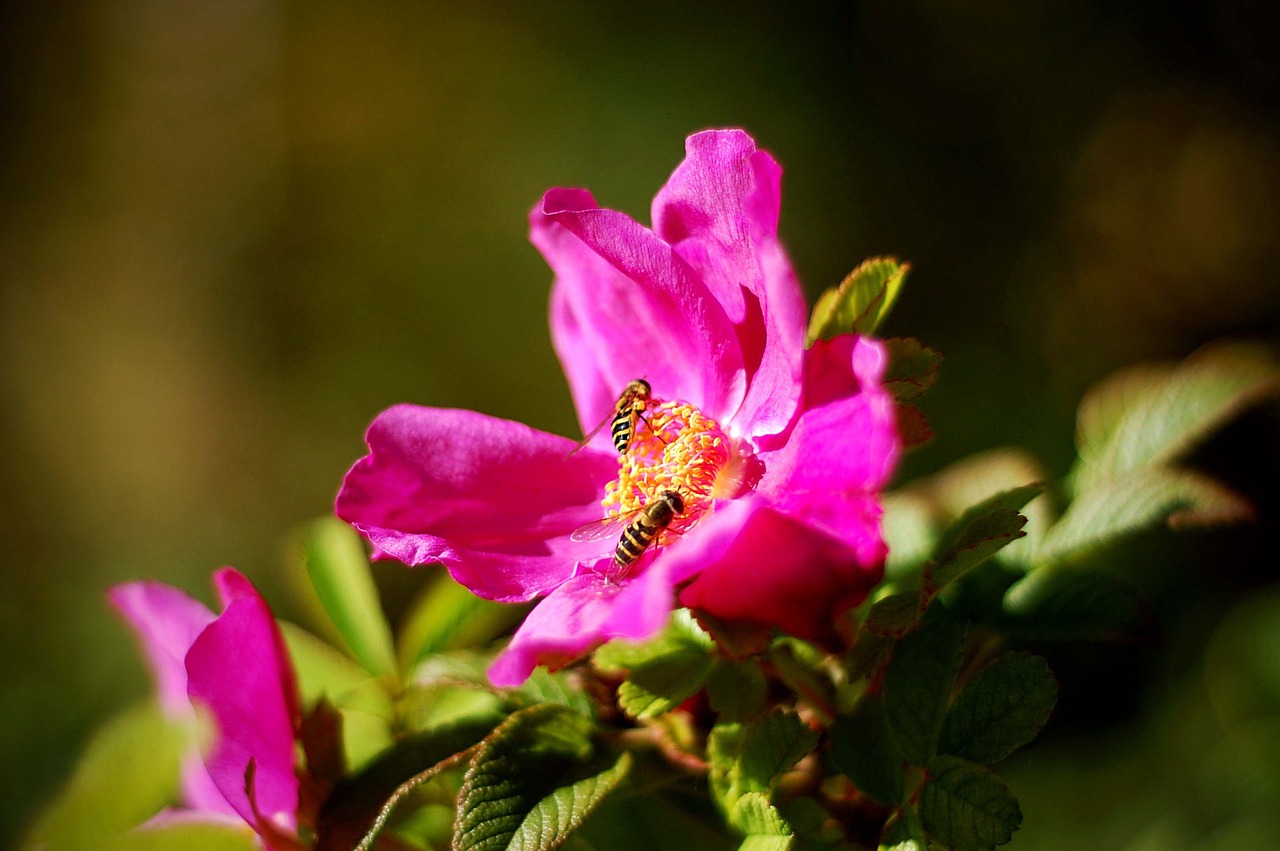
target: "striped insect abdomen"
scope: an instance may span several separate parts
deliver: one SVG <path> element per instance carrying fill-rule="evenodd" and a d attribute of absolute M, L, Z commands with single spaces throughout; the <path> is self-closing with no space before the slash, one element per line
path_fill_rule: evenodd
<path fill-rule="evenodd" d="M 635 423 L 636 413 L 634 405 L 629 403 L 626 408 L 618 411 L 614 416 L 611 427 L 612 440 L 619 454 L 625 454 L 630 443 Z"/>
<path fill-rule="evenodd" d="M 617 545 L 613 558 L 615 564 L 620 567 L 626 567 L 638 560 L 643 553 L 684 508 L 683 498 L 676 491 L 666 490 L 659 494 L 624 530 Z"/>
<path fill-rule="evenodd" d="M 611 425 L 611 434 L 616 450 L 624 456 L 629 446 L 636 423 L 645 409 L 651 394 L 651 388 L 647 381 L 639 379 L 629 382 L 616 403 L 616 410 Z"/>

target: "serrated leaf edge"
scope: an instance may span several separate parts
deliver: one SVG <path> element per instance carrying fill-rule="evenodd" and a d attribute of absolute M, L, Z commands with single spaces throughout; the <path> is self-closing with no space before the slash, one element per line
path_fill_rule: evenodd
<path fill-rule="evenodd" d="M 1019 803 L 1007 784 L 993 772 L 985 767 L 958 757 L 944 755 L 934 759 L 928 767 L 928 776 L 920 791 L 920 816 L 930 839 L 960 851 L 979 851 L 1007 843 L 1020 826 L 1023 818 Z M 994 823 L 1005 828 L 1006 837 L 992 844 L 948 844 L 949 838 L 940 837 L 927 803 L 930 798 L 930 789 L 947 796 L 948 802 L 946 807 L 948 827 L 955 823 L 955 806 L 949 801 L 958 800 Z M 979 776 L 1007 795 L 1006 803 L 1011 803 L 1014 815 L 1010 824 L 955 792 L 968 787 L 971 783 L 953 790 L 939 785 L 939 780 L 962 771 L 971 776 Z"/>
<path fill-rule="evenodd" d="M 626 776 L 631 767 L 631 754 L 623 752 L 610 768 L 565 787 L 560 787 L 544 798 L 527 814 L 508 845 L 511 851 L 550 851 L 560 846 L 568 837 Z M 547 839 L 540 834 L 532 838 L 532 844 L 522 840 L 531 821 L 547 801 L 554 810 L 555 821 L 551 839 Z M 561 792 L 565 792 L 572 798 L 566 814 L 555 797 Z M 576 805 L 582 792 L 588 789 L 586 803 L 580 807 Z"/>
<path fill-rule="evenodd" d="M 1022 659 L 1037 661 L 1052 685 L 1052 696 L 1042 715 L 1026 736 L 1019 741 L 1003 746 L 999 754 L 989 759 L 980 759 L 967 752 L 973 742 L 985 732 L 981 730 L 957 747 L 945 752 L 981 764 L 991 764 L 1005 758 L 1034 739 L 1050 718 L 1058 696 L 1058 682 L 1047 662 L 1043 657 L 1023 651 L 1012 651 L 998 657 L 982 668 L 955 696 L 944 720 L 939 742 L 942 748 L 947 728 L 952 716 L 966 699 L 966 695 L 972 695 L 971 689 L 984 675 L 993 676 L 990 672 L 998 665 L 1008 665 Z M 1003 710 L 1002 717 L 1007 716 L 1008 712 Z M 998 717 L 994 724 L 1000 725 Z"/>

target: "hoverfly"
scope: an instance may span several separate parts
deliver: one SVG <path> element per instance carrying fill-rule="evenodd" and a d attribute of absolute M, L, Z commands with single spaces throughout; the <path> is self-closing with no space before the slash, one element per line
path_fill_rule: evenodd
<path fill-rule="evenodd" d="M 613 442 L 619 454 L 625 455 L 633 434 L 636 422 L 641 420 L 652 391 L 649 383 L 643 379 L 635 379 L 628 383 L 616 402 L 613 413 L 607 416 L 579 442 L 573 451 L 577 451 L 586 445 L 607 423 L 611 423 L 611 433 Z"/>
<path fill-rule="evenodd" d="M 627 568 L 639 559 L 642 554 L 685 508 L 684 500 L 677 491 L 668 489 L 660 492 L 646 505 L 628 512 L 584 525 L 571 533 L 570 539 L 579 542 L 597 541 L 621 533 L 613 555 L 613 562 L 617 568 Z"/>

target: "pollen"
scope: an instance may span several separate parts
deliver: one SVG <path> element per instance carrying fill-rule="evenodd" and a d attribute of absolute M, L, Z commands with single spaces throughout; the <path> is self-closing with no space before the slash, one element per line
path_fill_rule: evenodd
<path fill-rule="evenodd" d="M 715 506 L 716 501 L 736 495 L 741 481 L 739 451 L 717 421 L 705 415 L 693 405 L 680 401 L 667 402 L 651 399 L 642 418 L 636 423 L 629 449 L 621 458 L 618 478 L 607 487 L 603 505 L 612 515 L 625 514 L 645 506 L 664 490 L 676 490 L 684 500 L 685 509 L 665 531 L 670 534 L 678 534 L 688 529 Z"/>

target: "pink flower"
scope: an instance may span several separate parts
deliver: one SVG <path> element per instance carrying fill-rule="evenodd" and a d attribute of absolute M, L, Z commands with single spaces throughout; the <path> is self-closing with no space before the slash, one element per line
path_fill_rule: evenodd
<path fill-rule="evenodd" d="M 137 582 L 112 587 L 108 598 L 137 634 L 156 680 L 160 703 L 172 717 L 189 717 L 197 706 L 208 710 L 217 728 L 208 754 L 191 753 L 183 769 L 183 798 L 189 811 L 165 814 L 166 819 L 244 820 L 260 835 L 268 849 L 295 848 L 299 785 L 294 769 L 295 735 L 300 716 L 296 684 L 284 643 L 267 603 L 244 576 L 232 568 L 222 568 L 213 577 L 224 610 L 218 616 L 180 590 L 157 582 Z M 247 773 L 252 761 L 252 801 L 248 793 Z"/>
<path fill-rule="evenodd" d="M 551 189 L 531 213 L 531 239 L 556 273 L 549 309 L 553 342 L 567 375 L 584 433 L 612 414 L 620 391 L 633 379 L 646 378 L 654 393 L 621 458 L 604 431 L 573 455 L 574 441 L 475 413 L 402 405 L 380 413 L 366 433 L 370 452 L 349 471 L 336 501 L 337 513 L 370 539 L 378 554 L 414 565 L 439 561 L 463 584 L 482 597 L 509 602 L 543 597 L 489 671 L 499 685 L 521 683 L 537 664 L 562 665 L 609 638 L 645 639 L 663 627 L 678 593 L 679 602 L 723 620 L 770 626 L 807 638 L 828 637 L 837 614 L 860 601 L 881 575 L 885 553 L 877 494 L 891 473 L 898 453 L 892 401 L 880 384 L 886 353 L 876 341 L 846 336 L 804 349 L 807 308 L 777 234 L 781 169 L 744 131 L 701 132 L 686 140 L 687 156 L 654 201 L 652 230 L 616 211 L 600 208 L 586 190 Z M 606 542 L 575 540 L 574 530 L 607 515 L 626 515 L 668 490 L 679 492 L 685 507 L 636 562 L 624 568 L 611 560 L 618 533 Z"/>

